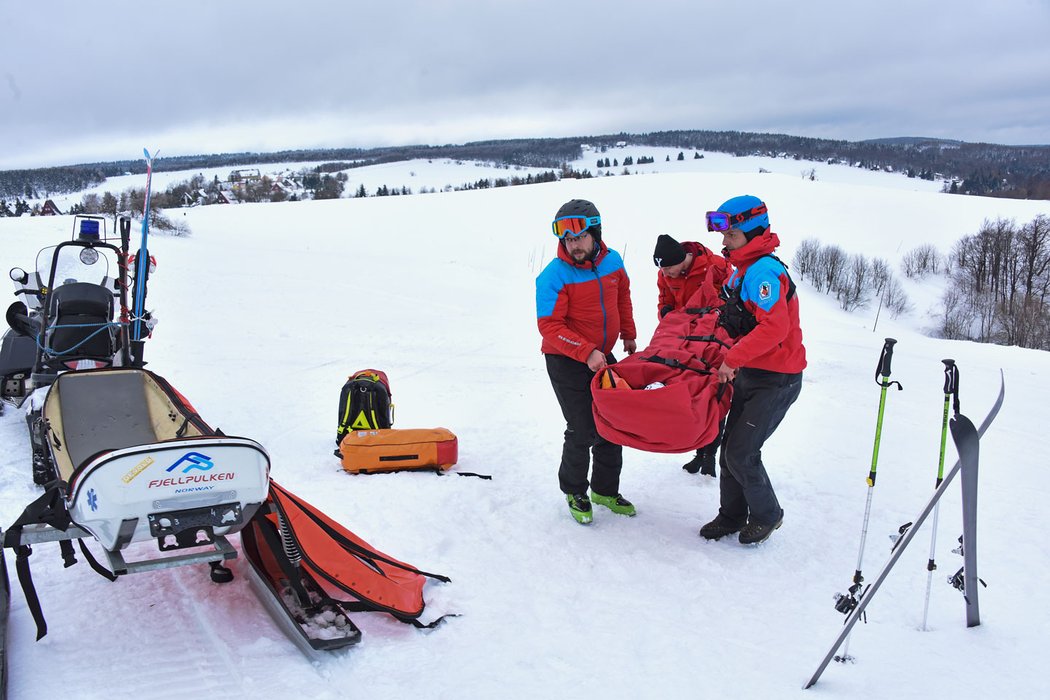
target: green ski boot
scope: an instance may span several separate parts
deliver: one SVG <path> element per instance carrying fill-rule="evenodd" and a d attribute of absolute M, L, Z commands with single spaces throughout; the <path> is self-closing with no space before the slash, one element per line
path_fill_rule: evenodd
<path fill-rule="evenodd" d="M 605 496 L 591 490 L 591 497 L 592 502 L 606 507 L 616 514 L 630 516 L 636 516 L 636 511 L 634 505 L 619 494 L 612 496 Z"/>
<path fill-rule="evenodd" d="M 591 503 L 586 494 L 567 494 L 566 496 L 571 514 L 576 521 L 582 525 L 586 525 L 592 523 L 592 508 Z"/>

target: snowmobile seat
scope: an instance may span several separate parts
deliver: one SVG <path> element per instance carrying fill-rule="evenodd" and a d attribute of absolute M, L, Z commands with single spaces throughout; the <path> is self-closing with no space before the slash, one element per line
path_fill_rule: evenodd
<path fill-rule="evenodd" d="M 116 351 L 116 335 L 111 324 L 114 312 L 114 296 L 104 287 L 96 284 L 77 282 L 56 287 L 51 294 L 50 305 L 50 318 L 54 319 L 48 338 L 49 354 L 59 356 L 64 360 L 87 358 L 111 360 Z"/>
<path fill-rule="evenodd" d="M 193 419 L 196 415 L 188 405 L 175 402 L 148 373 L 133 369 L 93 372 L 71 372 L 61 375 L 51 388 L 44 407 L 44 417 L 52 430 L 52 450 L 60 479 L 69 482 L 76 468 L 100 452 L 156 443 L 180 437 L 194 437 L 204 434 Z"/>

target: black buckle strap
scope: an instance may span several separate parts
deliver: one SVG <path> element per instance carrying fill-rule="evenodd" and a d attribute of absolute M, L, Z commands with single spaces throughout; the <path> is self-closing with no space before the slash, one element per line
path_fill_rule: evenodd
<path fill-rule="evenodd" d="M 691 367 L 674 358 L 666 358 L 655 355 L 641 358 L 645 361 L 661 364 L 672 368 L 692 371 L 702 375 L 711 375 L 712 371 Z"/>

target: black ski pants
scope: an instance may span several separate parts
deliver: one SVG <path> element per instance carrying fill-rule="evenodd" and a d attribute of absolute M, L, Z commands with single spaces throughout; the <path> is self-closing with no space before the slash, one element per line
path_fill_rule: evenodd
<path fill-rule="evenodd" d="M 591 471 L 590 487 L 600 495 L 613 496 L 619 494 L 619 480 L 622 464 L 622 446 L 607 441 L 597 433 L 593 416 L 590 383 L 594 374 L 585 363 L 557 354 L 544 354 L 549 377 L 566 422 L 562 455 L 559 470 L 559 482 L 562 492 L 568 494 L 586 494 L 588 487 L 588 472 L 593 454 L 593 467 Z M 606 360 L 613 365 L 616 359 L 609 355 Z"/>
<path fill-rule="evenodd" d="M 765 526 L 777 522 L 784 515 L 761 458 L 761 449 L 764 443 L 774 432 L 800 393 L 802 373 L 790 374 L 741 367 L 735 378 L 733 399 L 724 430 L 720 463 L 720 514 L 730 521 L 741 526 L 750 519 Z"/>

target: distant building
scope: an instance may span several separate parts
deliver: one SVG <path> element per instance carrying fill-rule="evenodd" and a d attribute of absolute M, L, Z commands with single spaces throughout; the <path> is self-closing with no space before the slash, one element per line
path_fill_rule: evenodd
<path fill-rule="evenodd" d="M 40 215 L 45 216 L 50 216 L 61 215 L 62 213 L 52 199 L 47 199 L 40 210 Z"/>
<path fill-rule="evenodd" d="M 259 168 L 249 168 L 247 169 L 239 169 L 231 171 L 228 181 L 232 183 L 249 182 L 261 179 L 261 174 Z"/>
<path fill-rule="evenodd" d="M 217 195 L 216 202 L 220 204 L 235 204 L 240 203 L 240 201 L 236 194 L 228 190 L 220 190 Z"/>

